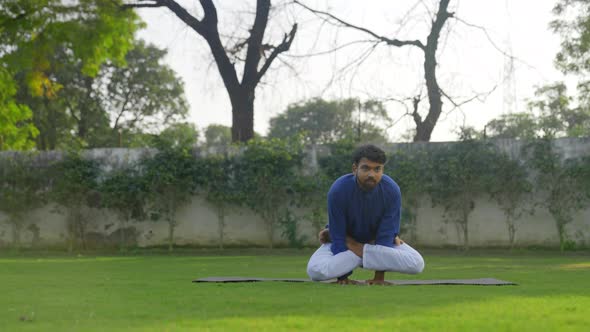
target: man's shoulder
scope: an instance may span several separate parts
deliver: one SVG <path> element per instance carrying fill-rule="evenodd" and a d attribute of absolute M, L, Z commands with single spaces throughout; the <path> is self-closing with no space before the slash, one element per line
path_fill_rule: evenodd
<path fill-rule="evenodd" d="M 384 189 L 389 192 L 395 193 L 399 193 L 400 189 L 397 183 L 389 176 L 385 174 L 382 177 L 381 182 L 383 186 Z"/>
<path fill-rule="evenodd" d="M 355 176 L 351 173 L 342 176 L 333 182 L 328 194 L 331 195 L 345 193 L 354 189 L 354 185 L 356 185 L 354 177 Z"/>

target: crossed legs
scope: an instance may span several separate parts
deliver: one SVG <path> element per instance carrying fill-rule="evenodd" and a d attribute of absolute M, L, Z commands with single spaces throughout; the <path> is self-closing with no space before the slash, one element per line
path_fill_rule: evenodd
<path fill-rule="evenodd" d="M 320 246 L 311 257 L 308 263 L 307 272 L 310 278 L 315 281 L 328 280 L 342 276 L 350 272 L 358 267 L 378 271 L 386 271 L 413 274 L 421 273 L 424 268 L 424 261 L 421 255 L 417 251 L 407 244 L 395 245 L 393 248 L 379 245 L 365 244 L 363 247 L 363 254 L 361 258 L 350 250 L 334 255 L 331 251 L 331 243 L 327 243 Z"/>

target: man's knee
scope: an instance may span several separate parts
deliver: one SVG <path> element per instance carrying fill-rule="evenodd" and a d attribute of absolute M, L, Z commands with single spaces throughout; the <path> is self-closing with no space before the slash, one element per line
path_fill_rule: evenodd
<path fill-rule="evenodd" d="M 316 281 L 321 281 L 328 280 L 333 278 L 334 277 L 330 276 L 328 267 L 324 264 L 308 264 L 307 269 L 307 273 L 311 280 Z"/>
<path fill-rule="evenodd" d="M 337 278 L 349 272 L 355 268 L 354 263 L 352 262 L 344 264 L 337 264 L 337 262 L 331 261 L 325 261 L 321 262 L 312 262 L 308 263 L 307 269 L 307 273 L 311 280 L 316 281 L 323 281 L 332 279 Z"/>
<path fill-rule="evenodd" d="M 410 270 L 410 273 L 413 274 L 418 274 L 424 271 L 425 263 L 423 257 L 420 255 L 418 253 L 414 259 L 414 263 Z"/>

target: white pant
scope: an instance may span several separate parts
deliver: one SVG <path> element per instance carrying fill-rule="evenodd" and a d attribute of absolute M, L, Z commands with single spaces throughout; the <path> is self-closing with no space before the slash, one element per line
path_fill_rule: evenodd
<path fill-rule="evenodd" d="M 421 255 L 417 251 L 407 244 L 395 245 L 393 248 L 379 245 L 364 244 L 363 257 L 361 258 L 349 250 L 334 255 L 331 250 L 331 243 L 327 243 L 322 245 L 311 257 L 308 263 L 307 272 L 310 278 L 315 281 L 327 280 L 339 277 L 344 275 L 358 267 L 362 267 L 369 270 L 398 272 L 409 274 L 414 274 L 421 273 L 424 268 L 424 261 Z"/>

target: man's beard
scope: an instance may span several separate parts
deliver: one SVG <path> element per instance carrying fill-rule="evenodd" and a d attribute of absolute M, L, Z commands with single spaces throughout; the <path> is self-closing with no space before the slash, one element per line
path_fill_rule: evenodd
<path fill-rule="evenodd" d="M 359 181 L 359 185 L 365 190 L 370 190 L 374 188 L 377 184 L 376 180 L 374 179 L 368 179 L 362 182 Z"/>

